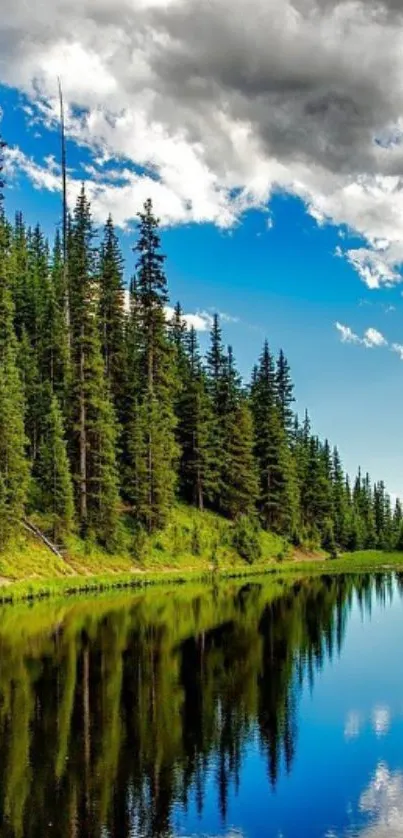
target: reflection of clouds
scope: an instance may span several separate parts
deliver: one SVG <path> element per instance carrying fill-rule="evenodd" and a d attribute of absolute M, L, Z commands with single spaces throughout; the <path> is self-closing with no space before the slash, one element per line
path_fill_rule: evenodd
<path fill-rule="evenodd" d="M 356 711 L 350 711 L 347 716 L 345 724 L 344 733 L 345 738 L 349 739 L 354 738 L 358 736 L 360 732 L 361 723 L 361 719 L 360 714 Z"/>
<path fill-rule="evenodd" d="M 372 713 L 372 722 L 373 728 L 377 736 L 382 736 L 386 734 L 389 730 L 391 719 L 390 709 L 384 705 L 384 707 L 378 706 L 380 707 L 375 707 Z"/>
<path fill-rule="evenodd" d="M 368 787 L 361 796 L 359 803 L 359 808 L 361 812 L 367 813 L 373 817 L 373 822 L 359 832 L 359 838 L 403 838 L 403 772 L 391 772 L 384 763 L 380 763 Z"/>
<path fill-rule="evenodd" d="M 389 707 L 385 705 L 377 705 L 372 710 L 370 719 L 372 728 L 377 737 L 385 736 L 389 731 L 391 723 L 391 712 Z M 359 711 L 354 710 L 350 710 L 347 715 L 344 727 L 344 737 L 347 739 L 353 739 L 359 736 L 366 720 Z"/>

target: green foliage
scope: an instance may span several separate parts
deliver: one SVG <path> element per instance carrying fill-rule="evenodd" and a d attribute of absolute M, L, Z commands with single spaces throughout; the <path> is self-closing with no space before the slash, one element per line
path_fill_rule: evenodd
<path fill-rule="evenodd" d="M 241 557 L 250 564 L 252 564 L 261 558 L 262 550 L 259 535 L 259 529 L 256 520 L 250 516 L 241 514 L 234 524 L 233 537 L 233 545 Z"/>
<path fill-rule="evenodd" d="M 250 515 L 255 512 L 258 493 L 258 481 L 256 464 L 253 449 L 253 428 L 251 412 L 247 403 L 242 399 L 240 403 L 234 407 L 225 424 L 225 458 L 223 464 L 222 495 L 220 506 L 223 512 L 234 520 L 243 513 Z"/>
<path fill-rule="evenodd" d="M 93 242 L 94 235 L 89 204 L 83 189 L 77 200 L 70 232 L 69 263 L 72 377 L 70 397 L 70 453 L 75 486 L 78 517 L 83 532 L 91 532 L 109 549 L 115 549 L 118 532 L 118 512 L 119 492 L 116 456 L 117 431 L 115 416 L 109 393 L 101 350 L 97 318 L 97 305 L 98 301 Z"/>
<path fill-rule="evenodd" d="M 109 216 L 106 223 L 100 250 L 99 263 L 99 320 L 101 347 L 107 381 L 118 413 L 121 408 L 124 391 L 125 354 L 124 343 L 125 316 L 124 305 L 123 262 L 121 255 L 118 241 L 111 216 Z"/>
<path fill-rule="evenodd" d="M 166 328 L 164 308 L 167 298 L 167 286 L 163 266 L 165 257 L 161 254 L 157 220 L 153 214 L 151 201 L 146 201 L 143 213 L 139 213 L 138 240 L 135 249 L 138 254 L 137 269 L 137 285 L 135 301 L 136 330 L 137 396 L 128 409 L 129 422 L 126 437 L 127 462 L 125 468 L 126 485 L 124 490 L 132 504 L 135 517 L 150 533 L 166 525 L 173 501 L 177 478 L 175 466 L 179 453 L 175 438 L 176 419 L 174 411 L 175 385 L 173 355 Z"/>
<path fill-rule="evenodd" d="M 38 488 L 37 495 L 38 508 L 41 512 L 50 513 L 52 521 L 52 530 L 54 539 L 58 540 L 60 536 L 70 532 L 73 523 L 74 513 L 73 486 L 70 471 L 62 417 L 57 397 L 49 391 L 48 397 L 44 404 L 46 413 L 43 422 L 43 432 L 35 468 L 35 476 Z"/>
<path fill-rule="evenodd" d="M 176 368 L 177 392 L 175 406 L 177 421 L 176 432 L 180 455 L 179 466 L 179 491 L 182 498 L 201 510 L 204 508 L 206 496 L 212 496 L 214 484 L 215 470 L 211 432 L 213 420 L 213 408 L 208 389 L 208 381 L 202 365 L 196 333 L 193 327 L 184 336 L 182 324 L 176 326 Z M 181 316 L 177 310 L 176 317 Z"/>

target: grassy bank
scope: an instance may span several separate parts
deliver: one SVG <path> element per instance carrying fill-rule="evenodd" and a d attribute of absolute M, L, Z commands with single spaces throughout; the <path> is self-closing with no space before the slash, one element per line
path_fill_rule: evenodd
<path fill-rule="evenodd" d="M 280 574 L 333 573 L 368 571 L 388 568 L 403 569 L 403 553 L 384 554 L 372 551 L 344 555 L 338 559 L 331 560 L 318 551 L 310 554 L 295 550 L 279 536 L 263 532 L 259 534 L 261 556 L 251 564 L 245 561 L 233 546 L 233 524 L 209 512 L 201 512 L 179 505 L 173 512 L 171 522 L 165 531 L 154 536 L 144 543 L 139 557 L 133 534 L 123 522 L 122 529 L 122 548 L 116 555 L 110 555 L 97 546 L 73 537 L 69 539 L 65 556 L 62 560 L 56 557 L 38 539 L 22 537 L 7 552 L 0 553 L 0 602 L 58 595 L 67 595 L 112 589 L 141 587 L 161 583 L 180 583 L 215 577 L 233 578 L 266 573 Z"/>

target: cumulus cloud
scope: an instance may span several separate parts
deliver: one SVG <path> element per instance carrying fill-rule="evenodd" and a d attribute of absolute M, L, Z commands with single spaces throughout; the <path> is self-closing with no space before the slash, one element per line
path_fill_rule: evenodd
<path fill-rule="evenodd" d="M 368 348 L 377 347 L 384 347 L 388 345 L 386 340 L 384 336 L 377 330 L 373 328 L 368 328 L 365 333 L 363 340 L 364 345 Z"/>
<path fill-rule="evenodd" d="M 213 317 L 209 312 L 201 311 L 203 312 L 189 313 L 184 313 L 182 318 L 187 327 L 191 329 L 192 325 L 196 331 L 202 332 L 209 331 L 213 324 Z M 171 320 L 174 315 L 174 308 L 167 305 L 165 312 L 167 320 Z M 223 319 L 223 315 L 221 315 L 221 319 Z"/>
<path fill-rule="evenodd" d="M 351 343 L 358 344 L 362 342 L 358 335 L 352 331 L 351 327 L 342 324 L 337 321 L 335 325 L 340 335 L 342 343 Z"/>
<path fill-rule="evenodd" d="M 0 81 L 24 90 L 43 119 L 52 125 L 57 117 L 56 75 L 63 77 L 68 135 L 95 151 L 97 173 L 87 175 L 94 211 L 98 217 L 111 207 L 119 224 L 126 225 L 134 215 L 145 194 L 151 194 L 163 222 L 208 221 L 230 228 L 247 208 L 265 206 L 275 190 L 284 190 L 301 198 L 319 224 L 329 220 L 359 233 L 366 245 L 343 253 L 371 289 L 398 281 L 403 260 L 403 32 L 399 0 L 223 0 L 100 0 L 95 4 L 89 0 L 44 0 L 35 6 L 14 0 L 0 22 Z M 124 177 L 114 183 L 103 177 L 103 164 L 110 159 L 119 159 L 125 169 Z"/>
<path fill-rule="evenodd" d="M 391 348 L 393 352 L 397 353 L 402 361 L 403 361 L 403 345 L 398 343 L 393 343 Z"/>
<path fill-rule="evenodd" d="M 379 348 L 388 346 L 388 342 L 382 333 L 373 327 L 368 328 L 362 337 L 356 334 L 350 327 L 337 322 L 336 322 L 335 326 L 340 335 L 341 341 L 344 343 L 349 343 L 361 345 L 367 348 Z"/>
<path fill-rule="evenodd" d="M 398 355 L 403 362 L 403 344 L 396 342 L 389 342 L 380 331 L 372 327 L 368 328 L 361 337 L 348 326 L 336 321 L 335 326 L 340 336 L 341 343 L 345 343 L 362 346 L 368 349 L 379 348 L 386 348 Z"/>

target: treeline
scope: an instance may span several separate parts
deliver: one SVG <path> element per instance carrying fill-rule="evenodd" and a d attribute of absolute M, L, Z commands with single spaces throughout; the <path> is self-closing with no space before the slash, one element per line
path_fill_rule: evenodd
<path fill-rule="evenodd" d="M 125 291 L 122 255 L 110 216 L 98 241 L 84 187 L 62 237 L 57 231 L 52 249 L 40 227 L 27 228 L 20 212 L 11 224 L 1 201 L 0 222 L 0 545 L 12 539 L 25 514 L 40 514 L 43 527 L 59 542 L 73 530 L 113 551 L 120 545 L 123 513 L 130 518 L 134 529 L 133 550 L 138 550 L 145 535 L 165 526 L 176 497 L 201 509 L 207 507 L 235 521 L 234 538 L 240 554 L 251 560 L 259 550 L 258 527 L 273 530 L 297 544 L 321 545 L 333 553 L 343 549 L 403 547 L 402 508 L 398 501 L 393 511 L 383 483 L 372 485 L 369 477 L 359 475 L 352 486 L 343 471 L 339 453 L 312 433 L 308 415 L 301 424 L 294 414 L 293 382 L 283 351 L 275 358 L 266 342 L 248 385 L 241 380 L 231 347 L 224 346 L 218 315 L 214 319 L 208 352 L 203 359 L 194 327 L 187 330 L 179 303 L 170 322 L 166 322 L 168 291 L 158 223 L 149 200 L 139 214 L 133 278 Z"/>

